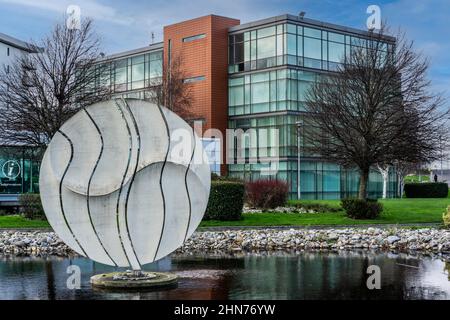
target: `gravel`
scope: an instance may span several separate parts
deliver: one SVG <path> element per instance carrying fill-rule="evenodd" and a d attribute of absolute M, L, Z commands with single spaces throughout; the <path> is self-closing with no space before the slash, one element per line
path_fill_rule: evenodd
<path fill-rule="evenodd" d="M 318 229 L 252 229 L 217 231 L 203 231 L 195 232 L 176 253 L 211 253 L 216 251 L 227 252 L 259 252 L 303 250 L 352 250 L 356 249 L 407 252 L 418 252 L 450 255 L 450 230 L 446 229 L 426 228 L 421 229 L 393 228 L 389 229 L 369 227 L 370 228 Z M 52 232 L 0 231 L 0 253 L 12 255 L 47 255 L 72 256 L 74 252 Z"/>

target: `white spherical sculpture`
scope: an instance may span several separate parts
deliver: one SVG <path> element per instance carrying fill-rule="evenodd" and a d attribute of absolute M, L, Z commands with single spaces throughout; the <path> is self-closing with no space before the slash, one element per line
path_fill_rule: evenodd
<path fill-rule="evenodd" d="M 40 190 L 43 207 L 49 223 L 62 240 L 78 253 L 100 263 L 139 270 L 141 266 L 159 259 L 176 250 L 193 233 L 200 223 L 206 208 L 210 189 L 210 169 L 200 140 L 191 127 L 177 115 L 167 109 L 142 100 L 128 99 L 117 99 L 94 104 L 78 112 L 63 125 L 54 136 L 45 153 L 40 169 Z"/>

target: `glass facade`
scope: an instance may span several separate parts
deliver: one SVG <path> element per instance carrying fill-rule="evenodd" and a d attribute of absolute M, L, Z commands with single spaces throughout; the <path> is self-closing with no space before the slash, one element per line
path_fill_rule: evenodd
<path fill-rule="evenodd" d="M 292 65 L 307 68 L 331 71 L 335 70 L 340 63 L 347 62 L 347 58 L 357 46 L 365 48 L 369 45 L 367 40 L 360 36 L 347 34 L 287 23 L 276 25 L 234 34 L 229 36 L 229 73 L 234 73 L 268 68 L 285 65 Z M 385 51 L 391 50 L 391 44 L 385 44 Z"/>
<path fill-rule="evenodd" d="M 278 130 L 278 142 L 268 138 L 265 144 L 268 148 L 278 148 L 278 157 L 282 158 L 285 157 L 297 157 L 297 129 L 295 124 L 300 118 L 300 116 L 290 115 L 282 115 L 280 116 L 271 116 L 254 118 L 250 118 L 231 120 L 229 122 L 228 128 L 233 129 L 243 129 L 244 131 L 249 128 L 253 128 L 259 130 L 264 129 L 268 132 L 273 132 L 274 130 Z M 256 148 L 254 149 L 250 146 L 243 146 L 244 150 L 241 151 L 249 158 L 258 157 Z M 228 150 L 228 154 L 233 154 L 233 150 Z"/>
<path fill-rule="evenodd" d="M 336 69 L 340 63 L 348 63 L 347 58 L 356 47 L 367 47 L 369 41 L 358 35 L 347 34 L 289 23 L 282 23 L 275 25 L 229 35 L 229 128 L 247 130 L 274 129 L 278 130 L 278 141 L 269 141 L 269 147 L 278 147 L 278 165 L 275 175 L 267 176 L 262 169 L 266 164 L 258 163 L 258 153 L 256 145 L 232 145 L 233 150 L 226 150 L 233 155 L 244 155 L 245 163 L 228 164 L 228 169 L 231 176 L 247 180 L 275 178 L 287 181 L 289 185 L 290 199 L 297 199 L 299 187 L 301 199 L 334 199 L 357 196 L 359 187 L 359 176 L 357 170 L 346 169 L 307 152 L 298 125 L 306 117 L 305 108 L 306 95 L 310 87 L 318 78 Z M 383 180 L 378 171 L 372 170 L 369 178 L 368 197 L 382 197 Z M 396 173 L 390 170 L 387 195 L 394 198 L 396 189 Z M 390 45 L 385 44 L 386 52 Z"/>
<path fill-rule="evenodd" d="M 304 106 L 306 99 L 306 94 L 310 86 L 316 79 L 317 73 L 306 71 L 286 68 L 270 71 L 265 71 L 239 76 L 232 76 L 229 80 L 229 107 L 228 112 L 229 116 L 250 115 L 250 114 L 280 111 L 305 111 Z"/>
<path fill-rule="evenodd" d="M 0 151 L 0 194 L 34 193 L 39 192 L 39 179 L 40 155 L 39 150 L 35 148 L 1 146 Z"/>
<path fill-rule="evenodd" d="M 310 160 L 308 161 L 304 160 L 300 162 L 300 185 L 301 199 L 309 200 L 318 199 L 336 199 L 350 197 L 354 197 L 358 196 L 359 176 L 356 170 L 346 170 L 337 165 L 326 162 Z M 287 181 L 289 188 L 289 199 L 298 199 L 298 164 L 297 160 L 283 160 L 279 162 L 278 171 L 272 178 Z M 262 164 L 239 164 L 229 165 L 229 172 L 230 176 L 246 180 L 250 180 L 267 179 L 267 176 L 261 175 Z M 371 171 L 369 179 L 368 194 L 369 198 L 378 198 L 382 196 L 383 182 L 381 175 L 376 171 Z M 388 197 L 395 197 L 396 183 L 396 178 L 395 173 L 392 169 L 389 174 L 388 187 Z"/>
<path fill-rule="evenodd" d="M 96 84 L 97 87 L 104 86 L 108 86 L 115 97 L 116 96 L 143 99 L 148 97 L 151 93 L 151 87 L 157 85 L 161 82 L 163 69 L 163 50 L 155 50 L 155 51 L 139 54 L 129 57 L 103 63 L 99 69 L 99 73 L 98 80 Z"/>

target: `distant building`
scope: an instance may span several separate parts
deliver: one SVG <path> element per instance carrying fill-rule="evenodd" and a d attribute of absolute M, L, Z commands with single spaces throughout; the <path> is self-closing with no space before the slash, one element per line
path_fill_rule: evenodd
<path fill-rule="evenodd" d="M 0 205 L 16 204 L 19 193 L 38 192 L 39 162 L 35 161 L 33 155 L 35 151 L 34 148 L 29 148 L 25 146 L 12 146 L 6 145 L 0 141 Z M 23 54 L 37 53 L 36 48 L 25 42 L 14 38 L 0 32 L 0 68 L 8 73 L 15 58 Z"/>
<path fill-rule="evenodd" d="M 142 98 L 149 94 L 149 84 L 162 75 L 163 66 L 174 56 L 181 55 L 185 72 L 192 87 L 194 102 L 191 110 L 203 124 L 203 131 L 214 128 L 224 132 L 227 128 L 244 131 L 250 128 L 268 132 L 279 131 L 278 141 L 269 134 L 267 148 L 279 147 L 277 175 L 261 176 L 261 164 L 254 161 L 259 155 L 252 147 L 234 145 L 228 152 L 245 154 L 246 163 L 225 164 L 219 165 L 220 159 L 225 160 L 226 141 L 203 140 L 210 159 L 214 159 L 213 172 L 249 180 L 276 178 L 286 181 L 289 185 L 290 198 L 295 199 L 300 194 L 302 199 L 334 199 L 358 195 L 359 176 L 356 170 L 346 169 L 325 159 L 299 152 L 297 125 L 305 115 L 305 92 L 319 75 L 334 72 L 341 61 L 354 47 L 365 46 L 370 36 L 368 32 L 290 15 L 283 15 L 243 24 L 239 20 L 211 15 L 164 26 L 164 42 L 106 57 L 101 60 L 110 65 L 109 84 L 115 96 Z M 368 190 L 369 197 L 380 197 L 382 193 L 382 177 L 374 169 L 370 174 Z M 397 187 L 395 172 L 391 170 L 389 177 L 388 196 L 395 196 Z M 386 50 L 391 50 L 396 38 L 386 37 Z M 273 159 L 269 155 L 264 161 Z"/>
<path fill-rule="evenodd" d="M 446 182 L 450 187 L 450 169 L 431 169 L 430 174 L 430 181 L 434 181 L 434 176 L 437 175 L 437 181 L 440 182 Z"/>
<path fill-rule="evenodd" d="M 8 70 L 15 57 L 16 57 L 22 54 L 35 53 L 37 52 L 35 47 L 23 41 L 14 38 L 5 34 L 0 33 L 0 68 Z"/>
<path fill-rule="evenodd" d="M 320 75 L 332 73 L 356 47 L 365 47 L 371 37 L 369 32 L 287 14 L 242 24 L 236 19 L 210 15 L 165 26 L 163 42 L 140 48 L 100 58 L 99 63 L 107 64 L 108 74 L 106 80 L 115 97 L 120 96 L 142 99 L 151 94 L 151 85 L 161 79 L 164 65 L 170 65 L 171 57 L 181 55 L 187 82 L 191 83 L 194 102 L 191 110 L 197 120 L 202 120 L 203 132 L 211 128 L 218 129 L 224 134 L 227 128 L 245 131 L 250 128 L 267 134 L 258 138 L 266 141 L 266 148 L 279 149 L 276 156 L 267 152 L 263 154 L 246 143 L 231 143 L 228 152 L 235 161 L 238 154 L 245 156 L 245 163 L 225 163 L 227 144 L 226 140 L 203 139 L 206 151 L 213 163 L 211 168 L 214 173 L 250 180 L 276 178 L 288 182 L 290 199 L 335 199 L 358 195 L 359 177 L 357 170 L 348 169 L 316 155 L 302 152 L 301 128 L 297 127 L 305 116 L 305 94 L 311 85 Z M 384 181 L 377 170 L 372 170 L 369 177 L 368 190 L 369 197 L 381 197 Z M 276 174 L 269 176 L 261 174 L 263 165 L 256 162 L 262 158 L 265 162 L 273 161 L 278 163 Z M 395 173 L 392 169 L 389 175 L 388 197 L 396 196 L 397 184 Z M 386 52 L 392 52 L 396 39 L 386 36 L 383 42 Z M 99 84 L 104 85 L 103 80 Z"/>

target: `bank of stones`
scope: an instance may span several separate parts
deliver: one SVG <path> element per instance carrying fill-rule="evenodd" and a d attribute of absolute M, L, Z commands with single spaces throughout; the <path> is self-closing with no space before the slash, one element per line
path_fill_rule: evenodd
<path fill-rule="evenodd" d="M 450 255 L 450 230 L 443 229 L 427 228 L 413 230 L 404 228 L 397 229 L 375 228 L 318 229 L 253 229 L 218 231 L 204 231 L 197 232 L 189 239 L 185 243 L 183 247 L 177 250 L 178 253 L 213 252 L 217 251 L 228 252 L 239 252 L 293 250 L 352 250 L 357 249 L 399 251 L 404 252 L 425 252 Z M 68 256 L 73 254 L 72 250 L 66 245 L 52 232 L 44 232 L 0 231 L 0 253 L 20 255 L 51 255 Z"/>

